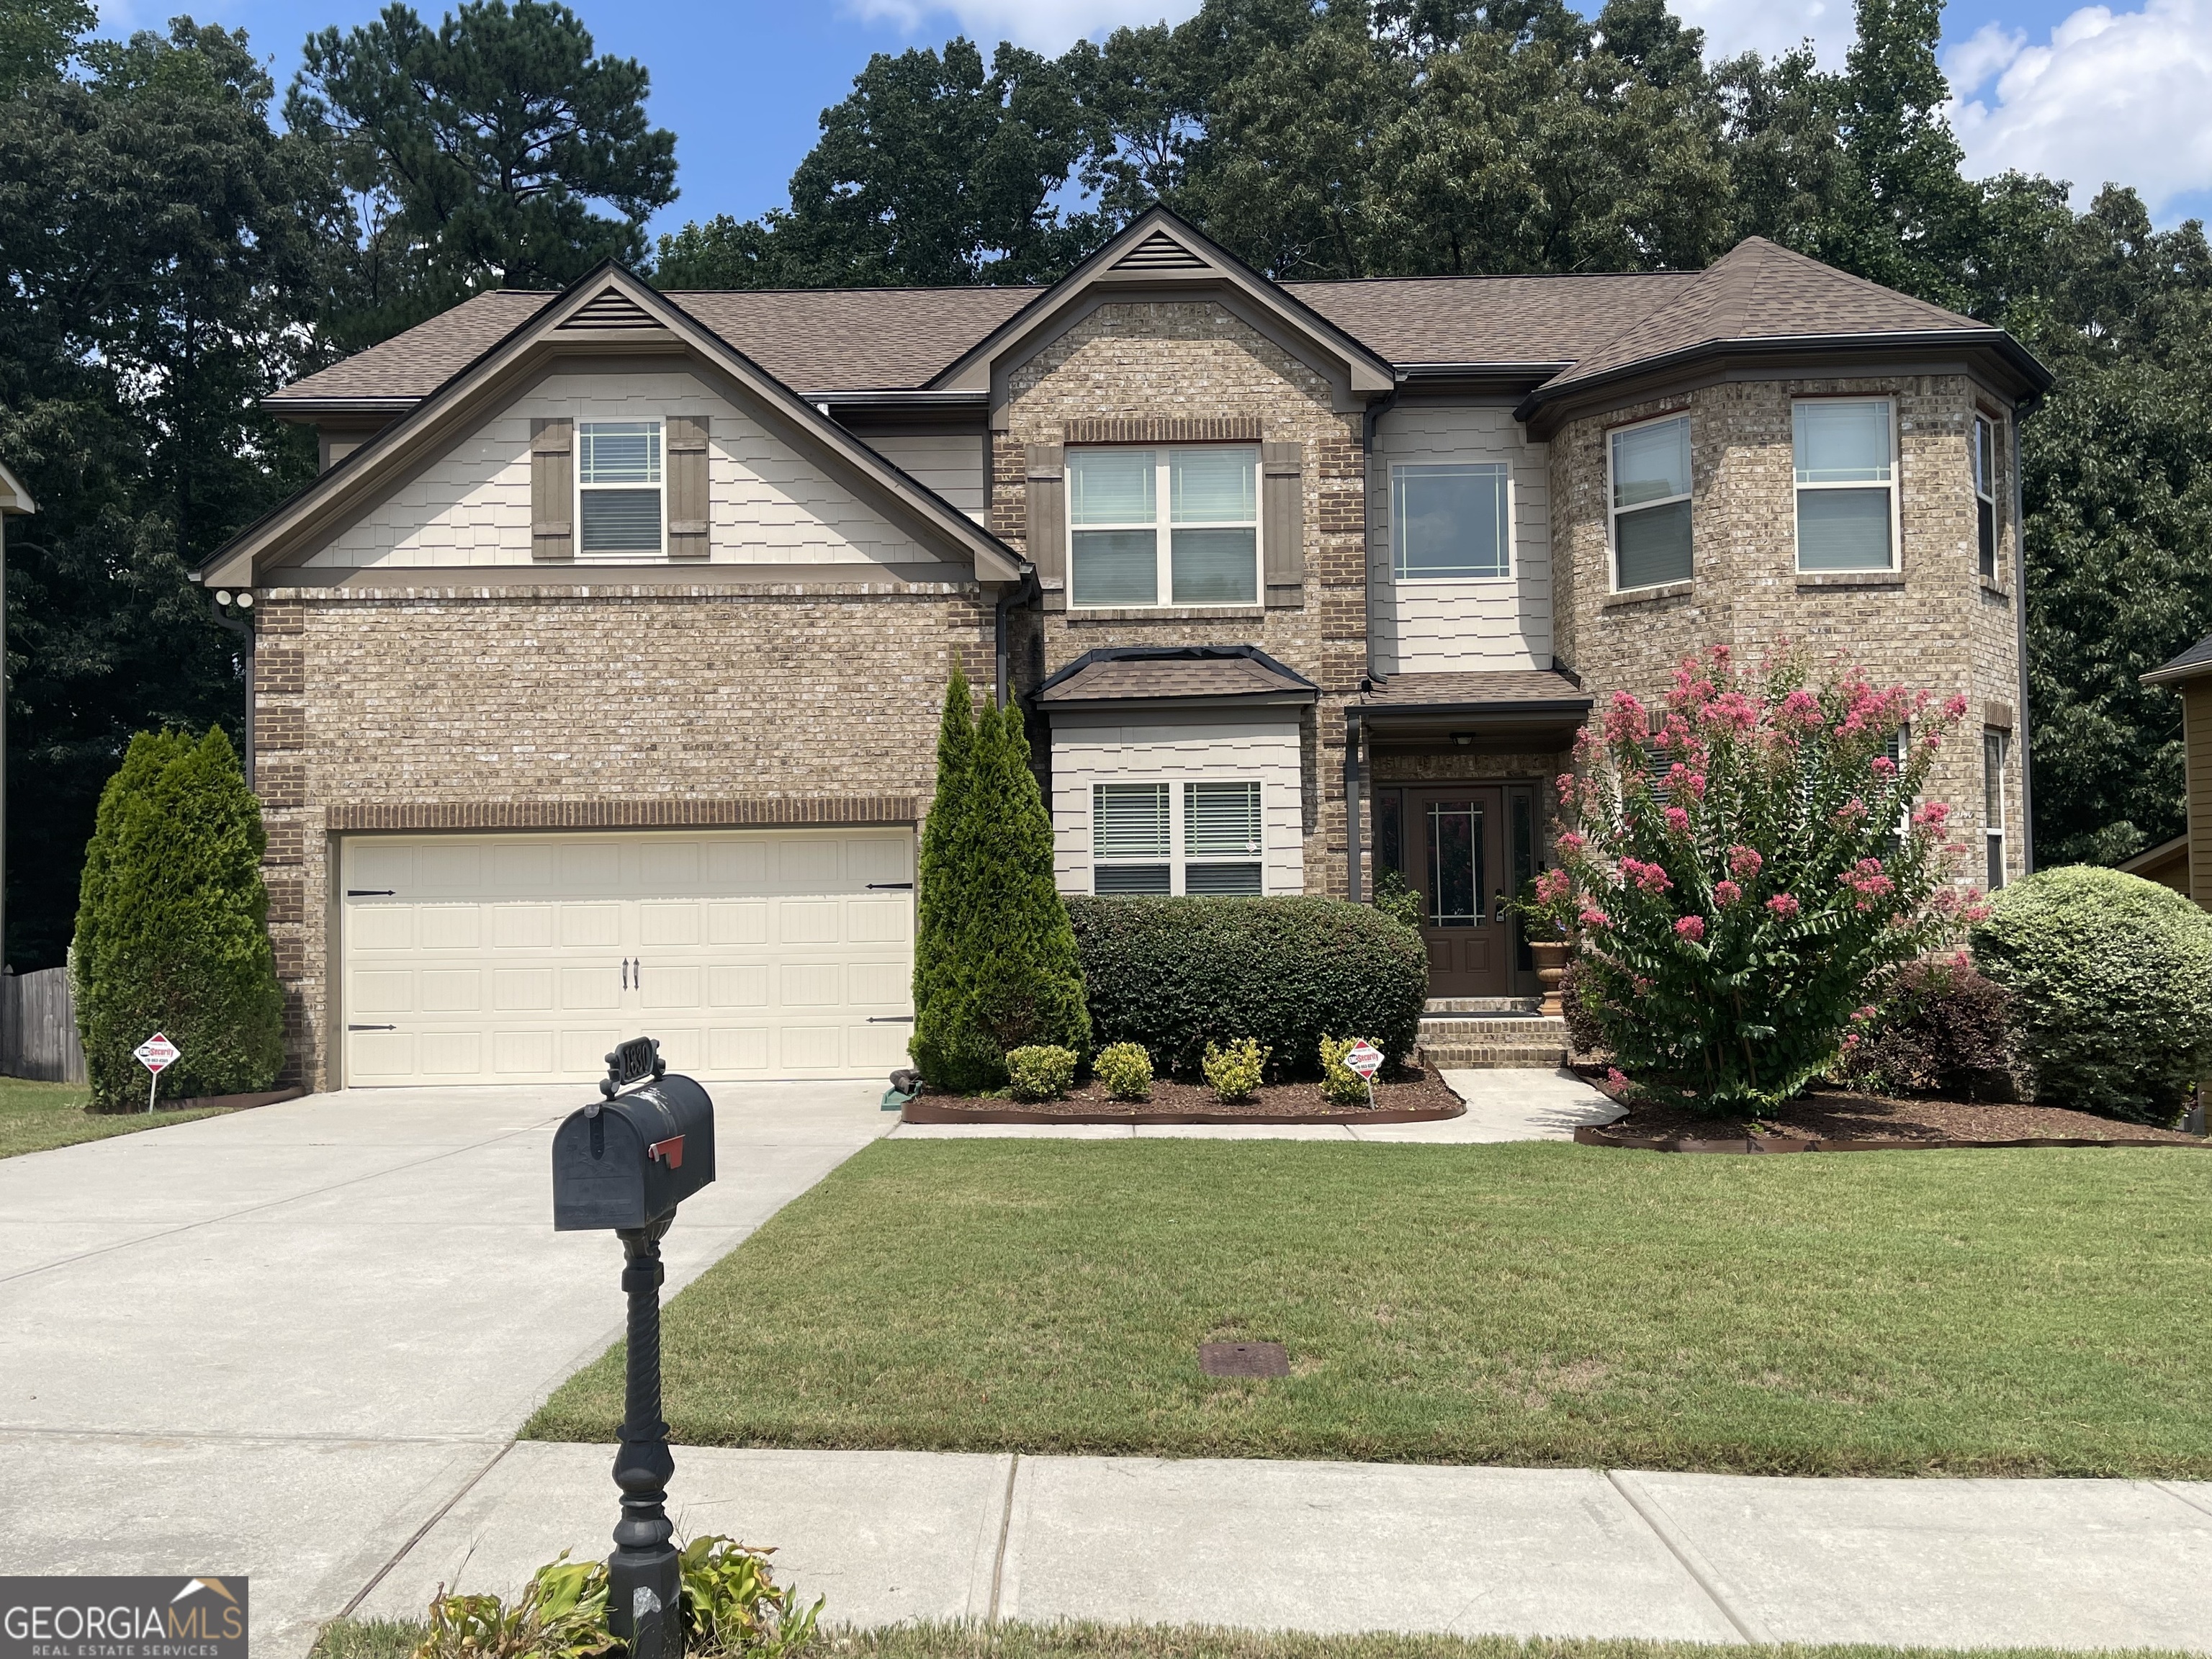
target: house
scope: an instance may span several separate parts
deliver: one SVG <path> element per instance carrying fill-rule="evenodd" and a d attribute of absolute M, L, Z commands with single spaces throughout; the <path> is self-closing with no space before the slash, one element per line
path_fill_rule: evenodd
<path fill-rule="evenodd" d="M 2212 909 L 2212 636 L 2206 637 L 2140 679 L 2146 685 L 2170 685 L 2180 696 L 2184 740 L 2186 828 L 2182 836 L 2148 849 L 2118 867 L 2172 888 L 2204 907 Z"/>
<path fill-rule="evenodd" d="M 1026 711 L 1055 822 L 1059 881 L 1068 892 L 1363 895 L 1387 866 L 1427 895 L 1433 992 L 1455 999 L 1523 995 L 1534 983 L 1504 903 L 1547 860 L 1548 784 L 1591 708 L 1620 688 L 1650 694 L 1693 648 L 1790 641 L 1970 702 L 1976 740 L 1947 748 L 1932 787 L 1979 829 L 1992 881 L 2026 869 L 2016 428 L 2049 376 L 2009 336 L 1752 239 L 1702 272 L 1276 283 L 1156 208 L 1051 288 L 661 294 L 611 266 L 556 294 L 493 291 L 282 391 L 269 407 L 318 429 L 325 471 L 210 560 L 204 580 L 254 595 L 253 781 L 267 811 L 271 923 L 300 1071 L 319 1085 L 586 1079 L 617 1034 L 650 1030 L 681 1066 L 726 1078 L 878 1075 L 904 1058 L 915 828 L 928 806 L 937 712 L 951 668 Z"/>

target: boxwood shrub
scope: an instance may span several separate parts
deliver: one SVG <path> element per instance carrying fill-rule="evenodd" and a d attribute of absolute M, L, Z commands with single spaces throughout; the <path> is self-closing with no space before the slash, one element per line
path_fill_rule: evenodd
<path fill-rule="evenodd" d="M 2091 866 L 2064 866 L 2039 872 L 1999 892 L 1971 936 L 1974 959 L 1982 973 L 2012 993 L 2008 1012 L 2020 1060 L 2032 1075 L 2037 1101 L 2135 1121 L 2168 1122 L 2182 1111 L 2191 1087 L 2212 1060 L 2212 917 L 2178 893 L 2136 876 Z"/>
<path fill-rule="evenodd" d="M 1194 1078 L 1208 1043 L 1249 1036 L 1272 1050 L 1271 1076 L 1317 1076 L 1323 1035 L 1358 1035 L 1373 1041 L 1395 1063 L 1411 1054 L 1427 992 L 1427 958 L 1420 935 L 1364 905 L 1318 897 L 1069 898 L 1096 1042 L 1140 1042 L 1161 1069 Z"/>

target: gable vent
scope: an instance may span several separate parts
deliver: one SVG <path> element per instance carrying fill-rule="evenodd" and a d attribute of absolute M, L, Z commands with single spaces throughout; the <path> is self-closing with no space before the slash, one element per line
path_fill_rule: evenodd
<path fill-rule="evenodd" d="M 1157 230 L 1115 263 L 1115 270 L 1207 270 L 1206 262 L 1164 232 Z"/>
<path fill-rule="evenodd" d="M 617 289 L 608 288 L 584 305 L 574 315 L 558 326 L 562 329 L 626 329 L 656 328 L 661 325 L 634 301 Z"/>

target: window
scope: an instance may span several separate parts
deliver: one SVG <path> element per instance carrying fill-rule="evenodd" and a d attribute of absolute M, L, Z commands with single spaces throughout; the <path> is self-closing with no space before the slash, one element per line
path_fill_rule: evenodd
<path fill-rule="evenodd" d="M 1895 507 L 1892 408 L 1888 399 L 1820 399 L 1794 404 L 1795 474 L 1796 488 L 1797 568 L 1808 572 L 1888 569 L 1893 568 Z"/>
<path fill-rule="evenodd" d="M 653 421 L 580 422 L 577 428 L 580 550 L 582 554 L 659 553 L 663 550 L 662 450 L 660 422 Z"/>
<path fill-rule="evenodd" d="M 1104 447 L 1071 449 L 1067 455 L 1072 605 L 1081 608 L 1257 605 L 1260 596 L 1258 449 L 1251 446 L 1211 446 L 1164 450 Z"/>
<path fill-rule="evenodd" d="M 1391 469 L 1391 509 L 1394 574 L 1398 580 L 1505 578 L 1510 574 L 1510 479 L 1505 464 L 1407 465 Z"/>
<path fill-rule="evenodd" d="M 1686 416 L 1623 428 L 1610 434 L 1611 517 L 1616 588 L 1626 590 L 1690 580 L 1692 574 L 1690 422 Z"/>
<path fill-rule="evenodd" d="M 1184 892 L 1194 895 L 1258 895 L 1262 891 L 1261 787 L 1255 782 L 1187 782 L 1184 787 Z"/>
<path fill-rule="evenodd" d="M 1984 730 L 1984 830 L 1987 857 L 1985 888 L 1993 893 L 2005 883 L 2005 836 L 2006 823 L 2004 771 L 2010 733 L 1993 728 Z"/>
<path fill-rule="evenodd" d="M 1258 895 L 1263 891 L 1261 790 L 1257 781 L 1185 782 L 1178 793 L 1167 783 L 1105 783 L 1093 785 L 1093 891 L 1099 895 Z"/>
<path fill-rule="evenodd" d="M 1487 886 L 1484 867 L 1485 814 L 1481 809 L 1466 801 L 1433 801 L 1427 806 L 1429 927 L 1441 928 L 1483 927 L 1487 920 L 1481 896 Z"/>
<path fill-rule="evenodd" d="M 1977 506 L 1978 544 L 1978 568 L 1981 574 L 1994 582 L 1997 576 L 1996 534 L 1997 531 L 1996 478 L 1994 422 L 1978 414 L 1972 418 L 1971 466 Z"/>

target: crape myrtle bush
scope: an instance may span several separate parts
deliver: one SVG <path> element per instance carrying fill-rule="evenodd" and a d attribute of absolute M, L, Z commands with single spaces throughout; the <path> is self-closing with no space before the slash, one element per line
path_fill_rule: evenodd
<path fill-rule="evenodd" d="M 2168 1122 L 2184 1109 L 2191 1086 L 2212 1063 L 2212 918 L 2184 896 L 2151 881 L 2112 870 L 2076 866 L 2042 871 L 2002 890 L 1971 934 L 1974 957 L 1982 972 L 2012 993 L 2008 1018 L 2019 1057 L 2038 1101 L 2138 1121 Z"/>
<path fill-rule="evenodd" d="M 1931 1095 L 1958 1099 L 1995 1101 L 2013 1099 L 2012 1043 L 2008 1027 L 2009 992 L 1974 969 L 1963 951 L 1954 957 L 1907 963 L 1891 978 L 1875 1003 L 1856 1017 L 1844 1037 L 1839 1074 L 1851 1087 L 1893 1095 Z"/>
<path fill-rule="evenodd" d="M 1271 1076 L 1316 1075 L 1322 1036 L 1344 1031 L 1364 1035 L 1395 1063 L 1412 1051 L 1427 992 L 1427 954 L 1419 934 L 1364 905 L 1318 897 L 1077 897 L 1068 899 L 1096 1040 L 1142 1043 L 1163 1071 L 1195 1076 L 1208 1043 L 1249 1036 L 1272 1050 Z"/>
<path fill-rule="evenodd" d="M 1930 694 L 1875 689 L 1855 672 L 1816 688 L 1802 657 L 1772 659 L 1756 674 L 1737 669 L 1726 646 L 1681 663 L 1658 718 L 1625 691 L 1577 744 L 1581 774 L 1561 776 L 1559 857 L 1584 943 L 1583 988 L 1617 1065 L 1644 1094 L 1716 1114 L 1773 1109 L 1835 1064 L 1850 1018 L 1887 972 L 1942 945 L 1960 921 L 1984 915 L 1978 894 L 1948 884 L 1948 866 L 1960 848 L 1943 841 L 1948 807 L 1915 805 L 1943 733 L 1966 710 L 1960 696 L 1932 713 Z M 1893 741 L 1911 721 L 1903 764 L 1891 758 Z"/>

